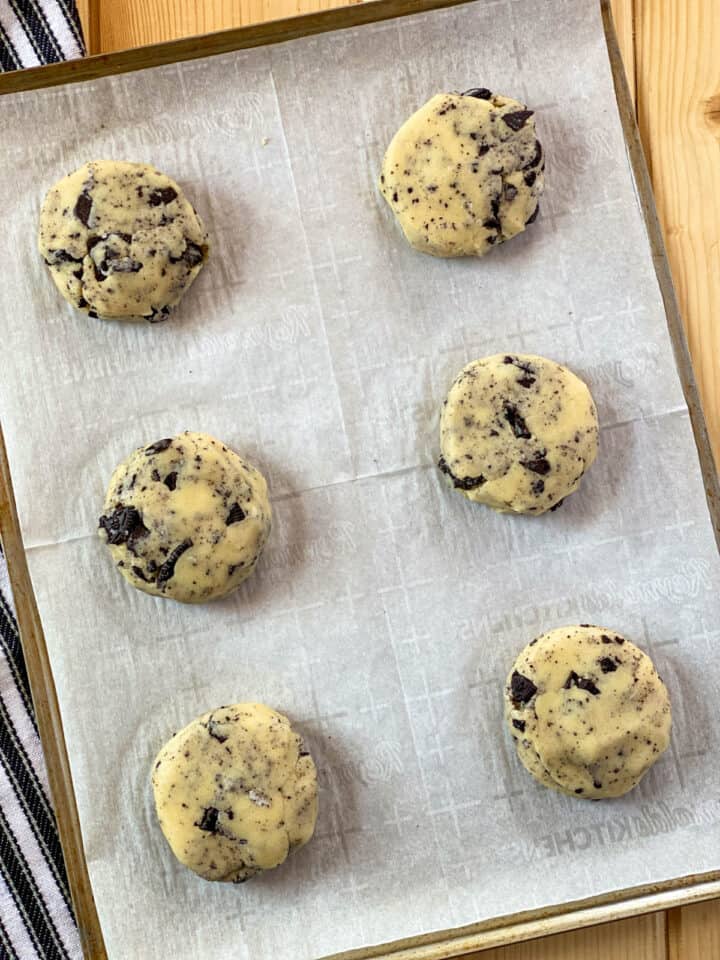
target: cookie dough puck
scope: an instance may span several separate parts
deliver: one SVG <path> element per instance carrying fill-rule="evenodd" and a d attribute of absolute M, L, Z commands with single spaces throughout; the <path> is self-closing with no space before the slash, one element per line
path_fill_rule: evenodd
<path fill-rule="evenodd" d="M 46 195 L 40 215 L 39 250 L 61 295 L 77 309 L 99 319 L 158 322 L 166 319 L 195 279 L 208 256 L 208 237 L 200 218 L 176 182 L 150 165 L 120 161 L 91 161 L 58 182 Z"/>
<path fill-rule="evenodd" d="M 407 120 L 392 139 L 383 160 L 379 189 L 392 209 L 409 243 L 418 250 L 439 257 L 480 256 L 522 231 L 536 219 L 544 181 L 544 154 L 536 135 L 534 114 L 524 104 L 480 87 L 462 93 L 437 94 Z"/>
<path fill-rule="evenodd" d="M 458 375 L 452 385 L 442 408 L 440 437 L 441 455 L 438 465 L 452 486 L 470 500 L 488 505 L 498 511 L 539 515 L 560 505 L 562 500 L 577 489 L 584 474 L 597 457 L 599 431 L 597 413 L 589 388 L 571 371 L 555 361 L 529 354 L 498 354 L 471 362 Z"/>
<path fill-rule="evenodd" d="M 263 704 L 241 703 L 205 713 L 173 736 L 157 755 L 151 775 L 155 804 L 161 828 L 177 860 L 207 880 L 238 883 L 284 862 L 290 852 L 311 840 L 318 809 L 316 768 L 312 759 L 286 717 Z"/>
<path fill-rule="evenodd" d="M 505 710 L 507 723 L 521 762 L 540 783 L 572 796 L 588 799 L 619 797 L 635 787 L 668 746 L 671 727 L 671 710 L 668 692 L 648 655 L 618 633 L 598 626 L 582 625 L 556 628 L 532 641 L 517 657 L 505 686 Z"/>
<path fill-rule="evenodd" d="M 254 570 L 271 529 L 271 512 L 265 479 L 259 471 L 218 440 L 204 434 L 187 431 L 175 437 L 162 439 L 134 451 L 112 474 L 99 524 L 99 535 L 106 543 L 117 568 L 130 584 L 147 593 L 188 603 L 199 603 L 221 597 L 236 589 Z"/>

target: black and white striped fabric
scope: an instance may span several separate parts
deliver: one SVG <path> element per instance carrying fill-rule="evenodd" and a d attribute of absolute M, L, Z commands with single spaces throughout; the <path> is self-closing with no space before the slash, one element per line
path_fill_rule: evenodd
<path fill-rule="evenodd" d="M 0 71 L 8 71 L 71 59 L 84 55 L 84 44 L 75 0 L 0 0 Z"/>
<path fill-rule="evenodd" d="M 47 778 L 10 591 L 4 557 L 0 553 L 0 958 L 24 960 L 80 960 L 82 955 L 70 901 L 64 864 L 49 796 Z"/>
<path fill-rule="evenodd" d="M 31 699 L 4 556 L 0 550 L 0 960 L 81 960 L 82 956 L 53 809 L 50 803 L 46 770 Z M 83 56 L 84 43 L 74 0 L 0 0 L 0 72 Z"/>

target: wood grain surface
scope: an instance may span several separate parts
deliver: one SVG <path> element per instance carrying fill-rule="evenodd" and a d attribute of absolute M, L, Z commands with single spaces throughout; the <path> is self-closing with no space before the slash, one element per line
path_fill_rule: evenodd
<path fill-rule="evenodd" d="M 636 109 L 666 243 L 716 459 L 720 463 L 720 324 L 714 321 L 720 314 L 720 23 L 720 0 L 612 0 L 617 32 Z M 718 960 L 720 956 L 720 900 L 654 914 L 477 954 L 485 960 Z M 79 0 L 89 53 L 100 53 L 337 6 L 333 0 L 139 0 Z"/>
<path fill-rule="evenodd" d="M 657 205 L 665 239 L 716 458 L 720 462 L 720 254 L 720 5 L 717 0 L 635 0 L 635 52 L 638 119 L 653 181 Z"/>

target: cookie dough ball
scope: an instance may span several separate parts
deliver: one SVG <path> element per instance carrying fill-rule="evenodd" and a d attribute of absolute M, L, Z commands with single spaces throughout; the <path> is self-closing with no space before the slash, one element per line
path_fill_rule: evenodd
<path fill-rule="evenodd" d="M 587 386 L 565 366 L 539 356 L 518 354 L 508 355 L 499 354 L 471 362 L 457 376 L 451 387 L 441 413 L 441 455 L 438 465 L 454 487 L 469 499 L 501 511 L 538 515 L 559 506 L 562 500 L 577 489 L 583 475 L 596 458 L 599 432 L 596 408 Z"/>
<path fill-rule="evenodd" d="M 271 529 L 271 514 L 266 482 L 261 473 L 218 440 L 201 433 L 187 432 L 137 449 L 117 467 L 110 481 L 99 526 L 99 535 L 107 543 L 114 562 L 129 583 L 147 593 L 188 603 L 199 603 L 221 597 L 236 589 L 254 570 Z"/>
<path fill-rule="evenodd" d="M 419 251 L 441 257 L 482 256 L 497 245 L 523 231 L 538 215 L 538 200 L 544 185 L 544 159 L 542 147 L 536 137 L 533 113 L 516 100 L 477 87 L 464 93 L 437 94 L 410 117 L 395 135 L 384 157 L 379 188 L 394 212 L 410 244 Z"/>
<path fill-rule="evenodd" d="M 557 628 L 532 641 L 519 655 L 505 685 L 506 718 L 521 762 L 539 782 L 572 796 L 595 799 L 621 796 L 635 786 L 668 746 L 671 726 L 671 711 L 668 692 L 648 655 L 616 632 L 597 626 L 582 625 Z"/>
<path fill-rule="evenodd" d="M 262 704 L 245 703 L 221 707 L 197 718 L 170 739 L 157 756 L 151 776 L 156 809 L 162 830 L 177 860 L 207 880 L 238 883 L 284 862 L 290 852 L 306 844 L 313 835 L 318 809 L 316 768 L 311 757 L 286 717 Z"/>
<path fill-rule="evenodd" d="M 197 276 L 208 256 L 208 238 L 202 221 L 176 182 L 149 165 L 120 161 L 97 161 L 87 163 L 52 186 L 44 201 L 40 215 L 39 249 L 62 296 L 75 307 L 99 319 L 158 322 L 165 320 Z"/>

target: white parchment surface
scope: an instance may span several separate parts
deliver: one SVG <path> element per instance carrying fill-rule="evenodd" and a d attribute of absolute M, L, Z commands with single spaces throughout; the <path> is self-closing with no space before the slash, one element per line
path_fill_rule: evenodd
<path fill-rule="evenodd" d="M 455 8 L 286 44 L 0 99 L 1 412 L 26 549 L 58 690 L 93 889 L 111 959 L 300 960 L 720 866 L 720 698 L 718 561 L 689 423 L 623 142 L 596 0 L 481 0 Z M 282 869 L 240 887 L 207 884 L 175 863 L 154 820 L 149 782 L 151 758 L 169 735 L 195 715 L 222 703 L 258 699 L 286 711 L 306 735 L 319 767 L 322 805 L 315 839 Z M 675 706 L 672 746 L 638 789 L 620 801 L 578 802 L 536 786 L 517 761 L 501 722 L 501 687 L 514 655 L 534 634 L 567 622 L 597 622 L 623 632 L 653 654 Z M 253 461 L 269 476 L 276 519 L 270 542 L 256 576 L 228 600 L 196 609 L 141 595 L 121 580 L 95 533 L 106 484 L 114 465 L 135 447 L 187 428 L 214 433 Z M 547 190 L 537 225 L 481 261 L 436 261 L 407 247 L 374 185 L 384 150 L 397 126 L 433 93 L 483 85 L 530 103 L 547 156 Z M 212 258 L 173 319 L 162 326 L 103 323 L 77 314 L 60 299 L 34 247 L 39 206 L 52 182 L 90 158 L 149 161 L 179 180 L 208 224 Z M 590 384 L 602 419 L 601 454 L 580 489 L 560 510 L 541 518 L 510 518 L 470 504 L 447 488 L 437 470 L 439 406 L 457 369 L 479 355 L 522 349 L 564 361 Z"/>

